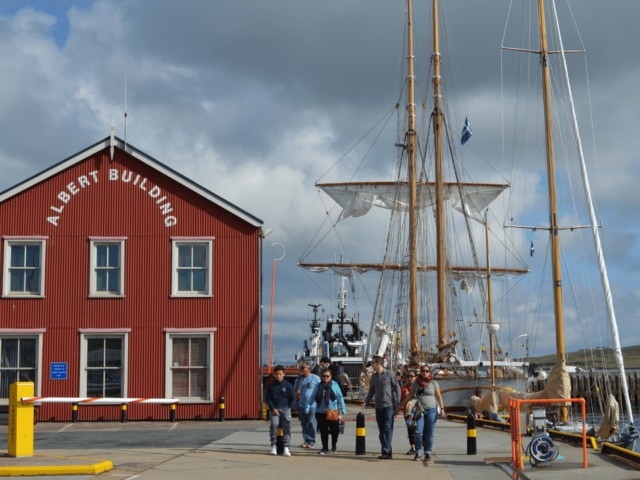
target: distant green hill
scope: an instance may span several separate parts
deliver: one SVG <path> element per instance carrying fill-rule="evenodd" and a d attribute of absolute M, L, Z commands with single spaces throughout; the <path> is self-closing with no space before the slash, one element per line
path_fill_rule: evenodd
<path fill-rule="evenodd" d="M 593 351 L 587 350 L 581 350 L 567 354 L 567 365 L 576 366 L 583 368 L 594 368 L 598 369 L 607 368 L 616 368 L 616 365 L 612 348 L 608 348 L 601 350 L 597 349 Z M 622 352 L 626 369 L 640 369 L 640 345 L 622 348 Z M 538 357 L 530 360 L 543 368 L 551 368 L 556 362 L 558 356 L 555 354 Z M 585 363 L 585 352 L 587 361 Z"/>

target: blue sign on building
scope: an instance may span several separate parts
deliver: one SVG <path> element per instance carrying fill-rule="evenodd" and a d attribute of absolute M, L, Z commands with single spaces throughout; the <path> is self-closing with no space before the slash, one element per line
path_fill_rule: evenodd
<path fill-rule="evenodd" d="M 53 379 L 60 379 L 67 380 L 67 374 L 68 370 L 66 362 L 62 363 L 53 363 L 52 361 L 51 365 L 50 378 Z"/>

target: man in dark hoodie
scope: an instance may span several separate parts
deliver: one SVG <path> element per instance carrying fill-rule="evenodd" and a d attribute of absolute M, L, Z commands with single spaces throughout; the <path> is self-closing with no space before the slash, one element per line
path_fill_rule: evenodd
<path fill-rule="evenodd" d="M 291 411 L 296 403 L 296 396 L 293 387 L 288 381 L 284 380 L 284 367 L 280 365 L 275 367 L 273 375 L 274 378 L 268 386 L 266 394 L 266 401 L 271 412 L 270 439 L 272 448 L 271 455 L 277 455 L 277 447 L 276 445 L 278 428 L 282 428 L 283 432 L 284 451 L 283 456 L 291 456 L 289 451 L 291 435 Z"/>

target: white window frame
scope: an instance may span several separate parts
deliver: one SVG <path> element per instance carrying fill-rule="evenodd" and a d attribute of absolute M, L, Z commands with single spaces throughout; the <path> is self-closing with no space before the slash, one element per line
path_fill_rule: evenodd
<path fill-rule="evenodd" d="M 39 397 L 41 396 L 42 375 L 42 346 L 43 334 L 47 329 L 0 329 L 0 339 L 11 339 L 15 338 L 26 339 L 36 338 L 36 379 L 34 387 L 34 396 Z M 9 399 L 0 398 L 0 406 L 9 405 Z"/>
<path fill-rule="evenodd" d="M 165 333 L 165 398 L 176 398 L 180 400 L 180 403 L 193 404 L 199 403 L 206 404 L 210 404 L 215 403 L 213 398 L 214 374 L 214 333 L 217 328 L 185 329 L 169 329 L 164 329 Z M 209 372 L 208 376 L 207 399 L 203 399 L 198 397 L 174 397 L 172 391 L 172 348 L 173 344 L 172 340 L 179 337 L 196 338 L 208 338 L 208 356 L 207 354 Z"/>
<path fill-rule="evenodd" d="M 184 298 L 193 298 L 212 297 L 212 243 L 213 237 L 172 237 L 172 261 L 171 284 L 171 297 Z M 201 246 L 203 245 L 207 247 L 207 263 L 206 286 L 206 291 L 201 293 L 195 292 L 178 292 L 178 247 L 183 245 L 196 246 Z"/>
<path fill-rule="evenodd" d="M 79 397 L 87 397 L 87 369 L 86 365 L 87 359 L 87 340 L 91 338 L 100 338 L 115 337 L 123 339 L 123 355 L 122 378 L 122 398 L 128 398 L 128 339 L 131 329 L 79 329 L 80 333 L 80 362 L 79 393 Z M 91 404 L 100 404 L 100 401 L 96 401 Z"/>
<path fill-rule="evenodd" d="M 90 241 L 89 282 L 89 298 L 124 298 L 125 294 L 125 243 L 126 237 L 119 238 L 101 237 L 89 237 Z M 119 289 L 117 293 L 107 292 L 97 292 L 97 275 L 96 271 L 97 265 L 97 245 L 119 245 Z"/>
<path fill-rule="evenodd" d="M 45 286 L 46 246 L 46 239 L 49 237 L 15 237 L 3 237 L 4 243 L 3 278 L 2 298 L 45 298 Z M 9 271 L 11 263 L 11 245 L 40 245 L 40 288 L 38 293 L 28 293 L 24 292 L 16 293 L 11 293 L 10 288 L 10 275 Z"/>

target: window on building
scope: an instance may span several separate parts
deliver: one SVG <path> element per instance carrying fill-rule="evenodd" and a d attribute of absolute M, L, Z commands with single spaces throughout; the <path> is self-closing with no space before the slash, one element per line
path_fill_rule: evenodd
<path fill-rule="evenodd" d="M 203 241 L 174 241 L 172 260 L 173 265 L 172 284 L 172 296 L 210 296 L 212 293 L 211 280 L 212 276 L 211 243 L 210 239 Z"/>
<path fill-rule="evenodd" d="M 91 271 L 90 282 L 90 296 L 102 297 L 107 296 L 124 296 L 124 240 L 118 240 L 109 242 L 95 241 L 91 241 L 90 267 Z"/>
<path fill-rule="evenodd" d="M 0 337 L 0 398 L 5 399 L 9 398 L 9 389 L 10 385 L 16 382 L 34 382 L 36 385 L 36 393 L 38 390 L 38 372 L 39 362 L 38 337 Z"/>
<path fill-rule="evenodd" d="M 126 394 L 126 356 L 127 340 L 126 335 L 82 335 L 82 340 L 81 358 L 83 374 L 81 381 L 81 395 L 92 398 L 124 398 Z"/>
<path fill-rule="evenodd" d="M 40 297 L 44 296 L 44 278 L 45 240 L 5 240 L 4 257 L 4 271 L 3 296 L 22 296 L 31 297 L 35 296 Z"/>
<path fill-rule="evenodd" d="M 212 383 L 212 355 L 211 350 L 212 334 L 208 333 L 204 335 L 192 335 L 188 334 L 170 335 L 167 341 L 167 357 L 168 361 L 167 376 L 167 397 L 180 399 L 182 401 L 209 401 L 212 397 L 211 391 Z"/>

